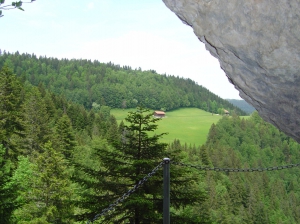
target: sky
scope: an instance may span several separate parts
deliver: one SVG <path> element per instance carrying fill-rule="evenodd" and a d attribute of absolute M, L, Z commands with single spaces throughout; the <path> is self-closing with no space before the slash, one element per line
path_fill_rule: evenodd
<path fill-rule="evenodd" d="M 87 0 L 83 1 L 65 0 L 37 0 L 30 4 L 23 4 L 23 11 L 17 9 L 11 10 L 1 10 L 4 16 L 0 18 L 0 49 L 13 53 L 17 51 L 42 56 L 60 58 L 97 60 L 104 63 L 111 62 L 115 64 L 130 66 L 134 69 L 139 67 L 143 70 L 154 69 L 157 73 L 189 78 L 224 99 L 240 99 L 238 92 L 228 80 L 219 63 L 205 48 L 204 44 L 198 40 L 191 27 L 183 24 L 177 16 L 165 6 L 162 0 Z M 12 3 L 6 0 L 4 5 Z"/>

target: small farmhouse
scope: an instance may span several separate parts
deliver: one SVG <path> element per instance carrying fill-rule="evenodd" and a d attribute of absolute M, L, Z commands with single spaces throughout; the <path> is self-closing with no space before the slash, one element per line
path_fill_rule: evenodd
<path fill-rule="evenodd" d="M 224 113 L 225 115 L 229 115 L 229 111 L 224 109 Z"/>
<path fill-rule="evenodd" d="M 153 116 L 158 118 L 162 118 L 165 117 L 165 112 L 161 111 L 154 111 L 154 112 Z"/>

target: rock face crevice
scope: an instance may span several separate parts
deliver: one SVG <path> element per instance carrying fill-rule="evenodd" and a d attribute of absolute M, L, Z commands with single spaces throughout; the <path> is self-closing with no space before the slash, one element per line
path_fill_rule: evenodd
<path fill-rule="evenodd" d="M 163 0 L 167 7 L 173 11 L 184 23 L 192 27 L 199 40 L 204 43 L 208 51 L 219 60 L 221 68 L 225 71 L 228 78 L 239 92 L 241 97 L 254 106 L 262 117 L 296 140 L 300 142 L 300 24 L 300 0 L 249 0 L 245 1 L 235 0 Z"/>

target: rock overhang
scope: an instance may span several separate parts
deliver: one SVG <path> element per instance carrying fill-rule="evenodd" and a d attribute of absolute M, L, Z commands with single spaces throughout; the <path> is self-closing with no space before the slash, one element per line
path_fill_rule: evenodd
<path fill-rule="evenodd" d="M 262 118 L 274 125 L 300 143 L 300 46 L 300 2 L 297 0 L 283 0 L 279 2 L 275 0 L 249 0 L 245 1 L 235 0 L 163 0 L 168 8 L 169 8 L 186 24 L 192 27 L 199 40 L 203 42 L 210 53 L 219 60 L 221 67 L 230 81 L 239 92 L 241 97 L 256 108 Z"/>

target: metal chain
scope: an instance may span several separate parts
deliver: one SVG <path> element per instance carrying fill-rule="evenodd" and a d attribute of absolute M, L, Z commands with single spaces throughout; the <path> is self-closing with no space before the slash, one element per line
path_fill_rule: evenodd
<path fill-rule="evenodd" d="M 107 214 L 109 212 L 115 209 L 116 206 L 120 203 L 121 203 L 133 193 L 140 187 L 150 178 L 156 173 L 158 169 L 159 169 L 163 166 L 164 162 L 163 160 L 160 164 L 159 164 L 149 173 L 141 180 L 127 192 L 125 193 L 120 197 L 113 203 L 108 206 L 108 207 L 104 209 L 91 220 L 88 221 L 87 224 L 92 223 L 101 216 L 103 216 Z"/>
<path fill-rule="evenodd" d="M 257 172 L 270 171 L 286 169 L 290 168 L 299 167 L 300 163 L 296 164 L 292 164 L 280 166 L 273 167 L 259 168 L 242 168 L 244 169 L 236 168 L 228 168 L 210 167 L 206 167 L 178 162 L 171 161 L 171 164 L 177 165 L 185 167 L 194 168 L 202 171 L 206 171 L 227 172 Z M 92 223 L 100 217 L 105 215 L 109 212 L 115 209 L 116 206 L 120 203 L 121 203 L 133 193 L 140 187 L 150 178 L 163 166 L 164 162 L 163 160 L 160 164 L 159 164 L 149 173 L 141 180 L 135 185 L 127 192 L 117 199 L 114 203 L 110 204 L 107 208 L 104 209 L 91 220 L 88 221 L 87 224 Z"/>
<path fill-rule="evenodd" d="M 286 169 L 291 168 L 298 167 L 300 166 L 299 162 L 298 164 L 292 164 L 280 166 L 273 167 L 259 168 L 242 168 L 244 169 L 236 168 L 227 168 L 209 167 L 204 167 L 195 165 L 180 163 L 182 162 L 175 162 L 171 161 L 171 163 L 177 165 L 186 167 L 193 168 L 204 171 L 208 171 L 225 172 L 257 172 L 270 171 Z"/>

